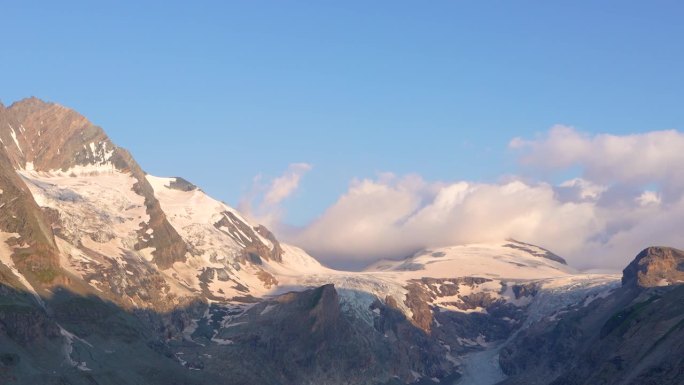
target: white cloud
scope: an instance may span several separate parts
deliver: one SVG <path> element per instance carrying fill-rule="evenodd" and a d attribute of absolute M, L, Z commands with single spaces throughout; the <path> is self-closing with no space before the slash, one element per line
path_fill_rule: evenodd
<path fill-rule="evenodd" d="M 684 247 L 684 233 L 680 230 L 684 215 L 684 174 L 678 168 L 684 161 L 684 135 L 676 131 L 658 131 L 629 135 L 588 135 L 566 126 L 554 126 L 547 133 L 532 140 L 516 138 L 508 146 L 520 154 L 520 162 L 528 170 L 543 170 L 547 176 L 578 169 L 582 175 L 556 185 L 541 181 L 529 182 L 531 173 L 524 178 L 509 177 L 505 182 L 488 184 L 459 181 L 449 183 L 425 181 L 417 175 L 401 176 L 382 174 L 375 179 L 355 180 L 341 197 L 318 218 L 303 228 L 293 229 L 274 223 L 283 238 L 304 248 L 331 265 L 364 265 L 380 258 L 405 256 L 420 248 L 515 238 L 547 247 L 565 257 L 578 268 L 623 268 L 641 248 L 654 244 Z"/>
<path fill-rule="evenodd" d="M 497 241 L 512 237 L 570 252 L 581 249 L 583 241 L 599 228 L 599 220 L 592 209 L 592 204 L 583 202 L 562 202 L 558 200 L 552 186 L 542 183 L 531 185 L 516 181 L 498 185 L 460 182 L 448 184 L 427 182 L 414 176 L 402 178 L 354 181 L 347 192 L 319 218 L 303 229 L 287 235 L 288 240 L 305 248 L 329 264 L 356 262 L 358 266 L 381 258 L 406 256 L 420 248 L 477 242 Z M 576 236 L 568 236 L 568 232 L 574 232 Z"/>
<path fill-rule="evenodd" d="M 262 184 L 263 175 L 258 175 L 254 177 L 252 191 L 240 202 L 239 207 L 242 213 L 256 222 L 271 227 L 279 227 L 281 218 L 283 214 L 281 203 L 293 194 L 298 189 L 301 179 L 307 172 L 311 170 L 312 166 L 307 163 L 292 163 L 282 175 L 274 179 L 266 186 Z M 254 203 L 258 200 L 258 204 Z"/>
<path fill-rule="evenodd" d="M 657 205 L 661 203 L 661 199 L 658 193 L 654 191 L 644 191 L 640 196 L 636 198 L 636 202 L 640 205 L 642 206 L 653 205 Z"/>
<path fill-rule="evenodd" d="M 581 178 L 575 178 L 563 182 L 558 186 L 557 191 L 560 194 L 564 193 L 569 194 L 576 200 L 594 200 L 599 198 L 601 194 L 607 190 L 607 186 L 600 185 Z"/>
<path fill-rule="evenodd" d="M 680 165 L 684 163 L 684 134 L 675 130 L 655 131 L 637 134 L 623 135 L 612 135 L 608 134 L 588 135 L 567 126 L 558 125 L 553 127 L 544 135 L 534 140 L 513 139 L 509 144 L 509 148 L 522 152 L 521 163 L 534 168 L 548 170 L 566 169 L 573 166 L 582 168 L 584 179 L 603 185 L 614 184 L 642 185 L 650 183 L 659 183 L 664 195 L 663 198 L 676 200 L 684 187 L 684 174 L 680 170 Z"/>
<path fill-rule="evenodd" d="M 264 195 L 263 204 L 266 206 L 271 206 L 279 204 L 296 190 L 303 175 L 311 169 L 311 165 L 306 163 L 294 163 L 289 165 L 287 171 L 281 176 L 273 180 L 269 188 Z"/>

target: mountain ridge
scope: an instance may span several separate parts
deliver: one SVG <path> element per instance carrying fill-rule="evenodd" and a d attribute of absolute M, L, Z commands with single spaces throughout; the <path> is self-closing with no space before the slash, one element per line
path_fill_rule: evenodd
<path fill-rule="evenodd" d="M 129 152 L 113 144 L 104 131 L 73 110 L 33 98 L 0 108 L 0 294 L 0 339 L 13 347 L 5 366 L 0 347 L 0 379 L 5 368 L 24 384 L 40 379 L 70 384 L 93 383 L 265 383 L 393 384 L 452 382 L 464 374 L 475 372 L 470 365 L 480 364 L 478 353 L 496 353 L 505 346 L 526 348 L 516 336 L 536 333 L 632 290 L 617 275 L 578 273 L 560 257 L 541 247 L 513 240 L 429 249 L 399 261 L 381 261 L 360 272 L 337 271 L 324 266 L 302 249 L 280 242 L 266 227 L 251 223 L 235 209 L 215 199 L 185 179 L 152 176 L 144 172 Z M 529 358 L 512 347 L 491 370 L 504 370 L 512 382 L 519 373 L 515 369 Z M 161 375 L 154 368 L 128 362 L 135 351 L 175 376 Z M 41 343 L 50 351 L 63 353 L 52 358 L 38 356 L 25 346 Z M 124 377 L 112 378 L 110 368 L 134 365 L 136 372 Z M 677 264 L 659 263 L 660 254 L 639 259 L 667 271 Z M 92 322 L 112 323 L 116 333 Z M 14 360 L 30 362 L 40 370 L 22 366 Z M 36 326 L 32 332 L 21 326 L 28 320 Z M 18 310 L 25 311 L 26 318 L 18 318 Z M 108 356 L 118 362 L 107 364 Z"/>

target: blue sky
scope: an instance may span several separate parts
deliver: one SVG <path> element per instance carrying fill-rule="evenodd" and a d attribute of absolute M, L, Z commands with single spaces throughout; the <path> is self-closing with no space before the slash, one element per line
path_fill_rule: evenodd
<path fill-rule="evenodd" d="M 313 164 L 296 193 L 285 201 L 286 223 L 303 224 L 319 215 L 346 191 L 352 178 L 374 177 L 380 172 L 415 173 L 428 180 L 492 182 L 520 169 L 507 146 L 513 137 L 533 138 L 558 123 L 574 126 L 582 132 L 624 134 L 684 127 L 684 22 L 684 7 L 677 1 L 486 1 L 357 1 L 123 2 L 19 2 L 3 4 L 1 30 L 4 36 L 0 72 L 0 98 L 5 104 L 32 95 L 74 108 L 105 129 L 116 143 L 131 150 L 143 168 L 154 175 L 178 175 L 189 179 L 214 196 L 236 205 L 252 187 L 252 179 L 261 173 L 266 181 L 283 173 L 292 162 Z"/>

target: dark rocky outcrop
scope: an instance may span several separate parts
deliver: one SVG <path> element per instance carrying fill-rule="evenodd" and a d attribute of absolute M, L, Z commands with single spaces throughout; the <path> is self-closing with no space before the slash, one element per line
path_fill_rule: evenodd
<path fill-rule="evenodd" d="M 199 188 L 195 185 L 184 179 L 179 177 L 174 177 L 169 184 L 169 188 L 181 191 L 193 191 L 198 189 Z"/>
<path fill-rule="evenodd" d="M 274 235 L 269 229 L 262 225 L 259 225 L 254 228 L 259 234 L 268 240 L 272 243 L 273 247 L 270 253 L 270 258 L 277 262 L 282 262 L 282 258 L 283 252 L 282 248 L 279 242 Z"/>
<path fill-rule="evenodd" d="M 640 252 L 636 257 L 623 271 L 623 276 L 622 281 L 623 285 L 637 286 L 643 288 L 665 286 L 675 284 L 684 284 L 684 251 L 668 247 L 649 247 Z"/>
<path fill-rule="evenodd" d="M 282 262 L 282 249 L 280 245 L 273 235 L 268 229 L 261 225 L 253 228 L 248 225 L 231 212 L 225 210 L 221 219 L 214 224 L 216 228 L 226 233 L 239 243 L 244 246 L 241 255 L 241 261 L 249 261 L 255 264 L 261 264 L 261 258 L 278 262 Z M 272 243 L 271 247 L 261 241 L 259 235 L 267 239 Z"/>
<path fill-rule="evenodd" d="M 378 302 L 371 305 L 375 315 L 374 322 L 369 324 L 342 310 L 343 300 L 333 285 L 325 285 L 318 288 L 285 294 L 258 304 L 218 329 L 213 339 L 225 344 L 217 347 L 196 337 L 198 342 L 205 344 L 210 349 L 189 347 L 184 350 L 184 356 L 193 357 L 202 362 L 204 370 L 219 371 L 226 379 L 233 378 L 239 383 L 315 384 L 376 384 L 388 382 L 395 378 L 401 383 L 414 383 L 413 371 L 438 379 L 453 378 L 453 365 L 444 359 L 445 351 L 435 340 L 413 325 L 399 312 Z M 200 355 L 208 353 L 213 356 L 220 356 L 221 360 L 208 360 Z M 199 328 L 196 336 L 207 332 Z"/>
<path fill-rule="evenodd" d="M 483 314 L 468 314 L 465 319 L 457 322 L 470 324 L 470 319 L 478 319 L 483 327 L 475 327 L 469 328 L 476 333 L 466 333 L 464 328 L 456 335 L 463 336 L 472 334 L 476 337 L 481 334 L 492 339 L 498 339 L 507 337 L 506 331 L 501 334 L 500 330 L 510 331 L 515 324 L 522 316 L 519 307 L 507 303 L 505 299 L 488 293 L 475 290 L 478 285 L 492 282 L 492 279 L 479 277 L 437 278 L 426 277 L 409 281 L 405 288 L 408 292 L 404 303 L 412 312 L 412 323 L 427 333 L 432 333 L 435 319 L 458 318 L 461 314 L 457 312 L 447 312 L 440 315 L 439 310 L 430 304 L 438 300 L 442 306 L 449 306 L 464 311 L 482 309 Z M 520 284 L 510 283 L 511 289 L 516 299 L 536 296 L 538 289 L 538 284 L 532 283 Z M 471 293 L 460 293 L 460 286 L 467 288 Z M 506 292 L 506 284 L 502 284 L 499 294 Z M 455 298 L 448 301 L 440 300 L 445 297 Z M 501 321 L 505 317 L 511 321 Z M 439 333 L 443 334 L 444 329 Z"/>

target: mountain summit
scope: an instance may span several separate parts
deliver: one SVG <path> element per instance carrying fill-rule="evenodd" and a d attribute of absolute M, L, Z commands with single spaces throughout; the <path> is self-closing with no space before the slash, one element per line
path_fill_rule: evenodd
<path fill-rule="evenodd" d="M 649 247 L 640 252 L 632 262 L 624 269 L 622 280 L 623 284 L 634 285 L 641 287 L 652 287 L 665 286 L 684 283 L 684 251 L 667 247 Z"/>

